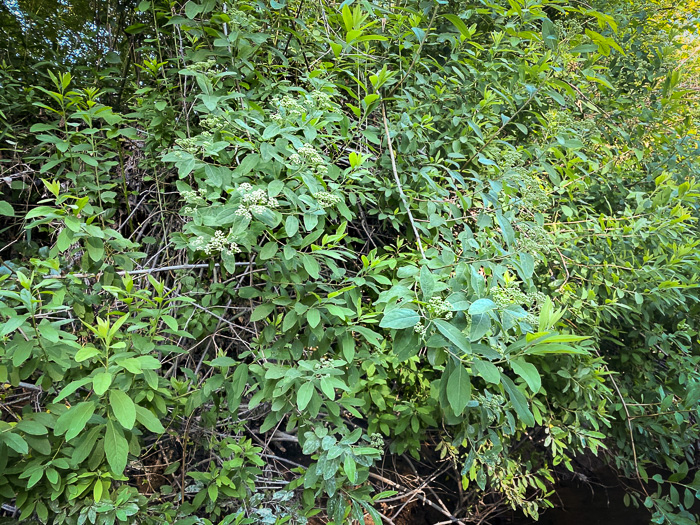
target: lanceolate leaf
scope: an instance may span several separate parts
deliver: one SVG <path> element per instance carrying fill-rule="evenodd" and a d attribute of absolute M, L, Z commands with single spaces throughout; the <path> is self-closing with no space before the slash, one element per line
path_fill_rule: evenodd
<path fill-rule="evenodd" d="M 519 418 L 526 426 L 530 427 L 535 425 L 535 420 L 528 403 L 527 399 L 524 395 L 514 384 L 510 378 L 502 374 L 501 377 L 501 382 Z"/>
<path fill-rule="evenodd" d="M 70 408 L 63 414 L 59 417 L 54 428 L 54 434 L 59 435 L 66 434 L 65 439 L 69 441 L 83 431 L 88 421 L 95 411 L 96 406 L 94 402 L 82 402 Z"/>
<path fill-rule="evenodd" d="M 159 419 L 148 409 L 139 405 L 135 405 L 136 420 L 150 431 L 159 434 L 163 433 L 165 430 Z"/>
<path fill-rule="evenodd" d="M 465 354 L 471 353 L 471 346 L 465 335 L 455 326 L 443 320 L 439 319 L 434 321 L 434 323 L 442 335 L 443 335 L 459 349 Z"/>
<path fill-rule="evenodd" d="M 128 443 L 120 427 L 111 420 L 108 419 L 104 441 L 104 450 L 107 461 L 114 474 L 119 475 L 123 473 L 127 463 L 129 448 Z"/>
<path fill-rule="evenodd" d="M 468 372 L 461 363 L 458 363 L 450 375 L 447 385 L 447 389 L 446 393 L 449 404 L 456 415 L 461 415 L 471 398 L 471 385 Z"/>
<path fill-rule="evenodd" d="M 114 389 L 110 391 L 109 398 L 111 407 L 115 417 L 125 429 L 132 429 L 136 419 L 136 410 L 135 405 L 131 398 L 125 393 L 123 391 Z"/>
<path fill-rule="evenodd" d="M 536 367 L 530 363 L 521 358 L 511 359 L 510 364 L 515 373 L 525 380 L 531 390 L 534 393 L 538 392 L 541 386 L 541 377 Z"/>

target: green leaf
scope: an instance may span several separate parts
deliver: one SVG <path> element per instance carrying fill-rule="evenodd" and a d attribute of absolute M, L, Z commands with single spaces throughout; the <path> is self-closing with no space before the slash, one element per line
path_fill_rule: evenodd
<path fill-rule="evenodd" d="M 272 303 L 264 303 L 255 308 L 255 309 L 251 315 L 250 320 L 252 322 L 256 322 L 264 319 L 271 313 L 272 313 L 275 307 Z"/>
<path fill-rule="evenodd" d="M 311 328 L 315 328 L 320 322 L 320 312 L 316 308 L 308 310 L 307 317 L 307 321 L 309 325 Z"/>
<path fill-rule="evenodd" d="M 74 450 L 71 457 L 71 461 L 74 465 L 78 465 L 84 461 L 91 453 L 100 434 L 104 426 L 95 426 L 88 433 L 83 433 L 74 444 Z"/>
<path fill-rule="evenodd" d="M 98 262 L 103 258 L 104 254 L 104 244 L 102 240 L 95 237 L 91 237 L 86 239 L 85 247 L 86 247 L 89 256 L 93 261 Z"/>
<path fill-rule="evenodd" d="M 114 474 L 121 476 L 126 466 L 128 458 L 129 446 L 121 428 L 114 424 L 112 420 L 108 420 L 106 430 L 104 441 L 104 450 L 107 461 Z"/>
<path fill-rule="evenodd" d="M 346 455 L 344 459 L 344 467 L 345 473 L 349 481 L 354 485 L 357 481 L 356 464 L 354 460 L 351 455 Z"/>
<path fill-rule="evenodd" d="M 95 410 L 96 406 L 94 402 L 82 402 L 70 408 L 59 417 L 54 428 L 54 434 L 59 436 L 65 433 L 65 438 L 68 442 L 82 432 L 88 421 L 92 416 Z"/>
<path fill-rule="evenodd" d="M 470 337 L 470 341 L 473 342 L 477 341 L 483 337 L 490 330 L 492 321 L 490 316 L 487 312 L 482 314 L 474 314 L 471 316 Z"/>
<path fill-rule="evenodd" d="M 15 433 L 11 432 L 4 432 L 0 434 L 0 441 L 5 443 L 8 447 L 14 450 L 20 454 L 28 454 L 28 450 L 29 451 L 27 442 L 19 435 Z"/>
<path fill-rule="evenodd" d="M 471 33 L 470 33 L 469 29 L 461 18 L 455 15 L 451 14 L 447 14 L 442 16 L 450 21 L 460 33 L 461 36 L 460 39 L 462 41 L 471 37 Z"/>
<path fill-rule="evenodd" d="M 478 359 L 475 359 L 471 364 L 472 370 L 487 382 L 493 384 L 499 384 L 501 375 L 497 366 L 490 362 Z"/>
<path fill-rule="evenodd" d="M 449 404 L 456 415 L 461 415 L 471 398 L 471 386 L 468 372 L 460 362 L 452 372 L 448 380 L 446 393 Z"/>
<path fill-rule="evenodd" d="M 11 204 L 5 201 L 0 201 L 0 215 L 5 216 L 13 217 L 15 214 L 14 210 Z"/>
<path fill-rule="evenodd" d="M 482 314 L 494 309 L 498 306 L 490 299 L 483 298 L 476 301 L 469 307 L 468 313 L 471 315 Z"/>
<path fill-rule="evenodd" d="M 202 6 L 198 4 L 191 0 L 185 5 L 185 14 L 188 18 L 193 19 L 202 11 Z"/>
<path fill-rule="evenodd" d="M 379 325 L 380 327 L 393 329 L 412 328 L 420 321 L 420 316 L 416 311 L 405 308 L 398 308 L 385 313 Z"/>
<path fill-rule="evenodd" d="M 276 241 L 270 241 L 264 245 L 260 251 L 259 255 L 261 260 L 266 260 L 270 259 L 274 256 L 278 249 L 278 245 Z"/>
<path fill-rule="evenodd" d="M 428 301 L 433 295 L 435 287 L 436 281 L 435 277 L 430 270 L 426 266 L 422 266 L 420 272 L 420 287 L 423 294 L 423 300 Z"/>
<path fill-rule="evenodd" d="M 453 325 L 441 319 L 433 320 L 433 322 L 436 326 L 442 335 L 444 336 L 465 354 L 469 354 L 472 352 L 470 344 L 465 335 L 457 328 Z"/>
<path fill-rule="evenodd" d="M 539 391 L 541 387 L 541 377 L 535 366 L 521 358 L 510 359 L 510 366 L 516 374 L 525 380 L 532 392 L 535 393 Z"/>
<path fill-rule="evenodd" d="M 22 315 L 20 316 L 15 316 L 11 317 L 6 321 L 4 322 L 2 327 L 0 330 L 0 338 L 11 333 L 20 327 L 21 327 L 28 317 L 28 315 Z"/>
<path fill-rule="evenodd" d="M 115 390 L 110 390 L 109 399 L 112 411 L 119 422 L 125 429 L 132 429 L 135 423 L 136 417 L 136 413 L 135 404 L 129 396 L 121 390 Z"/>
<path fill-rule="evenodd" d="M 526 397 L 514 384 L 510 378 L 503 374 L 501 374 L 501 382 L 518 416 L 525 424 L 525 425 L 530 427 L 535 425 L 535 420 L 530 408 Z"/>
<path fill-rule="evenodd" d="M 288 237 L 293 237 L 299 231 L 299 227 L 300 223 L 297 217 L 293 215 L 289 215 L 285 221 L 285 231 Z"/>
<path fill-rule="evenodd" d="M 62 389 L 60 394 L 54 399 L 55 404 L 56 403 L 64 399 L 79 389 L 79 388 L 92 381 L 92 378 L 88 377 L 85 377 L 78 380 L 72 382 L 67 385 Z"/>
<path fill-rule="evenodd" d="M 32 435 L 44 435 L 48 433 L 46 426 L 36 421 L 31 420 L 27 419 L 23 419 L 17 423 L 15 429 L 19 430 L 27 434 Z"/>
<path fill-rule="evenodd" d="M 109 388 L 112 382 L 112 375 L 107 372 L 99 372 L 93 379 L 93 389 L 98 396 L 103 395 Z"/>
<path fill-rule="evenodd" d="M 81 362 L 91 358 L 100 354 L 100 352 L 96 347 L 86 346 L 88 347 L 83 347 L 76 353 L 75 358 L 75 362 Z"/>
<path fill-rule="evenodd" d="M 165 432 L 165 429 L 158 418 L 148 409 L 137 404 L 135 406 L 136 420 L 148 430 L 157 434 L 161 434 Z"/>
<path fill-rule="evenodd" d="M 307 381 L 300 387 L 297 393 L 297 405 L 299 409 L 303 411 L 308 405 L 315 391 L 314 383 L 310 381 Z"/>
<path fill-rule="evenodd" d="M 496 212 L 496 217 L 502 233 L 504 239 L 509 246 L 513 245 L 515 241 L 515 233 L 511 224 L 509 220 L 504 217 L 500 212 Z"/>

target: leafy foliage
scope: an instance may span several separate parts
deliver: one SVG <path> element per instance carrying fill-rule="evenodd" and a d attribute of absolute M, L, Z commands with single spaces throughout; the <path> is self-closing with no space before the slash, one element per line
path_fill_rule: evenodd
<path fill-rule="evenodd" d="M 654 523 L 695 524 L 692 507 L 700 491 L 697 457 L 700 380 L 698 334 L 698 116 L 694 90 L 682 82 L 682 70 L 696 71 L 692 17 L 661 17 L 647 6 L 601 2 L 595 6 L 557 1 L 407 2 L 401 7 L 378 2 L 314 3 L 143 0 L 117 22 L 98 17 L 91 27 L 110 41 L 104 64 L 86 71 L 90 47 L 35 76 L 10 52 L 0 74 L 0 139 L 9 156 L 0 158 L 4 186 L 0 214 L 7 217 L 0 280 L 0 383 L 4 412 L 0 427 L 0 498 L 25 520 L 34 517 L 45 523 L 304 523 L 322 511 L 327 523 L 388 522 L 386 515 L 444 474 L 453 490 L 445 505 L 434 490 L 424 499 L 445 519 L 484 523 L 508 507 L 534 518 L 551 506 L 554 483 L 583 468 L 576 458 L 596 456 L 625 479 L 627 505 L 646 506 Z M 401 485 L 397 462 L 424 478 L 415 488 Z M 46 37 L 66 43 L 54 25 Z M 48 57 L 27 51 L 36 63 Z"/>

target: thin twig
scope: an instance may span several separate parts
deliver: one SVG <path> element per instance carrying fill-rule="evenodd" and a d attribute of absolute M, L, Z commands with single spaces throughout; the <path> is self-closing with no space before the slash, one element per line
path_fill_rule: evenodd
<path fill-rule="evenodd" d="M 387 119 L 384 103 L 382 102 L 381 107 L 384 126 L 387 139 L 388 148 L 394 177 L 399 191 L 400 196 L 405 207 L 418 244 L 419 249 L 423 258 L 425 258 L 425 255 L 420 237 L 410 208 L 405 194 L 402 187 L 398 173 Z"/>
<path fill-rule="evenodd" d="M 124 270 L 115 272 L 116 275 L 123 276 L 127 274 L 131 275 L 144 274 L 149 274 L 167 271 L 184 270 L 206 268 L 213 266 L 209 263 L 200 263 L 196 264 L 186 264 L 144 269 L 134 270 L 128 271 Z M 102 272 L 98 272 L 96 273 L 72 273 L 60 275 L 49 275 L 45 278 L 62 279 L 70 277 L 79 278 L 89 278 L 98 277 Z M 250 262 L 235 262 L 235 266 L 248 266 Z M 219 267 L 220 263 L 214 263 L 213 267 Z"/>
<path fill-rule="evenodd" d="M 456 523 L 459 525 L 466 525 L 464 522 L 447 512 L 438 505 L 427 498 L 427 497 L 420 493 L 416 493 L 415 495 L 424 502 L 448 518 L 449 518 L 451 523 Z M 409 489 L 389 479 L 374 473 L 370 472 L 369 476 L 401 490 L 408 492 Z"/>
<path fill-rule="evenodd" d="M 640 474 L 633 431 L 632 424 L 632 418 L 629 411 L 628 406 L 611 372 L 605 364 L 604 366 L 609 373 L 608 375 L 616 391 L 625 411 L 630 438 L 634 464 L 638 481 L 644 493 L 649 496 Z M 600 353 L 596 350 L 596 354 L 600 357 Z"/>
<path fill-rule="evenodd" d="M 408 77 L 415 66 L 417 62 L 420 57 L 422 50 L 426 41 L 431 28 L 436 16 L 438 10 L 439 4 L 436 4 L 433 10 L 433 12 L 426 31 L 424 36 L 419 45 L 418 49 L 415 53 L 412 61 L 405 73 L 402 77 L 397 84 L 396 83 L 385 98 L 390 98 Z"/>

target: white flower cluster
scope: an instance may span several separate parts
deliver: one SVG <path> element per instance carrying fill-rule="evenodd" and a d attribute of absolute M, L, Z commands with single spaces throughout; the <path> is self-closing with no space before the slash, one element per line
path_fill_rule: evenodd
<path fill-rule="evenodd" d="M 334 104 L 332 100 L 331 95 L 323 91 L 319 90 L 316 90 L 311 93 L 311 97 L 315 105 L 318 109 L 325 110 L 334 110 Z"/>
<path fill-rule="evenodd" d="M 285 95 L 279 102 L 279 106 L 283 108 L 288 116 L 293 118 L 300 117 L 306 112 L 306 108 L 297 100 L 293 97 L 289 95 Z"/>
<path fill-rule="evenodd" d="M 317 192 L 312 195 L 316 200 L 321 208 L 329 208 L 334 206 L 342 202 L 342 198 L 338 196 L 328 192 Z"/>
<path fill-rule="evenodd" d="M 208 115 L 206 117 L 200 118 L 200 125 L 204 128 L 211 130 L 215 130 L 224 127 L 227 123 L 226 119 L 220 116 Z"/>
<path fill-rule="evenodd" d="M 187 191 L 183 191 L 181 194 L 184 200 L 189 204 L 196 204 L 201 203 L 204 199 L 206 197 L 207 193 L 206 189 L 199 189 L 198 191 L 192 190 Z"/>
<path fill-rule="evenodd" d="M 183 150 L 193 155 L 201 153 L 204 153 L 207 147 L 211 145 L 211 140 L 212 134 L 208 131 L 202 131 L 198 137 L 184 138 L 180 138 L 175 140 L 176 145 Z"/>
<path fill-rule="evenodd" d="M 214 59 L 210 59 L 206 61 L 195 62 L 189 65 L 188 68 L 189 70 L 199 72 L 206 72 L 210 70 L 216 66 L 216 62 Z"/>
<path fill-rule="evenodd" d="M 237 243 L 229 239 L 231 236 L 231 231 L 227 236 L 221 231 L 219 230 L 215 232 L 214 236 L 210 238 L 208 242 L 202 236 L 198 236 L 192 243 L 193 247 L 198 250 L 203 250 L 208 256 L 221 251 L 227 255 L 231 255 L 242 252 L 241 251 Z"/>
<path fill-rule="evenodd" d="M 243 183 L 237 188 L 242 197 L 241 204 L 234 214 L 252 219 L 252 213 L 261 214 L 267 209 L 273 209 L 279 206 L 277 199 L 268 196 L 265 190 L 261 189 L 255 190 L 249 183 Z"/>
<path fill-rule="evenodd" d="M 452 312 L 452 305 L 446 301 L 439 297 L 435 296 L 430 299 L 426 306 L 427 310 L 434 317 L 443 317 L 447 320 L 451 319 L 453 315 Z"/>
<path fill-rule="evenodd" d="M 290 163 L 297 166 L 308 165 L 320 176 L 322 177 L 327 174 L 328 170 L 327 166 L 325 164 L 325 160 L 319 152 L 311 144 L 307 143 L 289 157 Z"/>
<path fill-rule="evenodd" d="M 427 326 L 420 322 L 418 322 L 413 328 L 414 332 L 418 334 L 418 335 L 422 337 L 425 336 L 427 330 Z"/>

